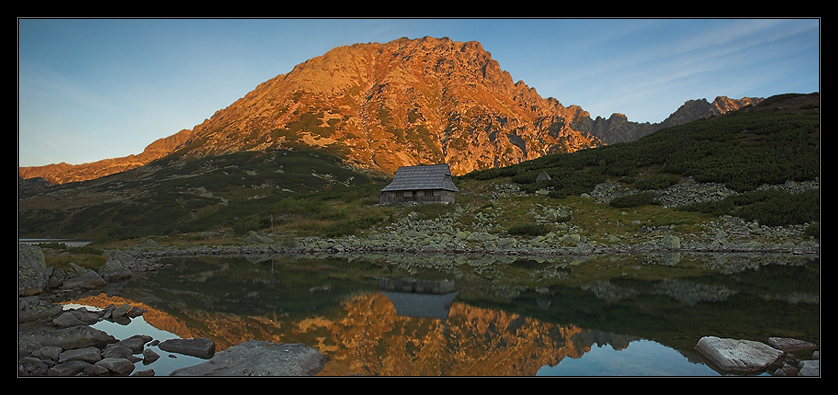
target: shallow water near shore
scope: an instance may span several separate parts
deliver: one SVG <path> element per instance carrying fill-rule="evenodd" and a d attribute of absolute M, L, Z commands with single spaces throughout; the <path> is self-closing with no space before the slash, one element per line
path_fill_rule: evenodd
<path fill-rule="evenodd" d="M 171 337 L 210 337 L 219 351 L 251 339 L 310 345 L 329 357 L 321 376 L 367 375 L 372 376 L 719 376 L 693 349 L 702 335 L 766 341 L 771 337 L 791 337 L 819 344 L 820 324 L 820 262 L 817 256 L 758 254 L 673 254 L 566 257 L 523 257 L 476 255 L 379 254 L 375 255 L 301 255 L 165 258 L 166 269 L 137 275 L 117 291 L 72 301 L 89 306 L 129 303 L 147 311 L 127 326 L 111 323 L 96 324 L 119 339 L 145 333 L 161 341 Z M 138 361 L 137 370 L 154 369 L 157 376 L 167 376 L 172 370 L 205 361 L 155 350 L 162 358 L 146 367 Z"/>

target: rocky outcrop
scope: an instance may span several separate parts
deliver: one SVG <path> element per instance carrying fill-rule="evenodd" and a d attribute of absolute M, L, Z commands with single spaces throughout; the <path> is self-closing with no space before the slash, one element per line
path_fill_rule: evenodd
<path fill-rule="evenodd" d="M 675 126 L 690 122 L 699 119 L 722 115 L 739 109 L 758 104 L 764 99 L 760 98 L 754 98 L 744 97 L 740 99 L 733 99 L 723 96 L 718 96 L 711 103 L 705 99 L 691 100 L 687 101 L 665 120 L 660 123 L 660 128 Z"/>

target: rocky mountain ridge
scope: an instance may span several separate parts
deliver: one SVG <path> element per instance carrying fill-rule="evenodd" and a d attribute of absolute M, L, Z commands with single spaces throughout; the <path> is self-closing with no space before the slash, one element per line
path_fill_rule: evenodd
<path fill-rule="evenodd" d="M 66 163 L 52 164 L 42 166 L 24 167 L 19 167 L 19 188 L 33 188 L 40 187 L 46 184 L 63 184 L 71 182 L 84 181 L 97 178 L 143 166 L 170 154 L 183 145 L 192 134 L 192 130 L 184 129 L 170 136 L 156 140 L 147 146 L 142 153 L 125 157 L 106 159 L 94 162 L 75 165 Z"/>
<path fill-rule="evenodd" d="M 517 163 L 554 153 L 565 153 L 623 141 L 631 141 L 665 127 L 731 111 L 759 101 L 751 98 L 736 100 L 720 97 L 710 103 L 703 99 L 688 102 L 660 124 L 630 122 L 621 114 L 595 119 L 577 105 L 566 107 L 554 98 L 544 98 L 522 81 L 515 82 L 478 42 L 456 42 L 446 38 L 425 37 L 418 39 L 401 38 L 385 44 L 373 43 L 339 47 L 296 66 L 291 72 L 272 78 L 191 130 L 184 130 L 150 144 L 142 154 L 78 165 L 60 164 L 18 168 L 21 179 L 41 177 L 54 184 L 92 179 L 138 167 L 171 154 L 198 157 L 239 151 L 284 148 L 318 150 L 339 156 L 352 166 L 392 174 L 399 166 L 447 162 L 456 174 Z"/>
<path fill-rule="evenodd" d="M 589 133 L 597 137 L 605 144 L 611 144 L 634 141 L 644 136 L 665 128 L 680 125 L 703 118 L 722 115 L 748 106 L 752 106 L 762 102 L 763 98 L 744 97 L 740 99 L 733 99 L 723 96 L 718 96 L 711 103 L 704 99 L 690 100 L 686 102 L 668 117 L 660 123 L 640 123 L 628 121 L 625 115 L 617 113 L 613 114 L 607 119 L 600 117 L 582 119 L 572 126 L 578 130 Z"/>

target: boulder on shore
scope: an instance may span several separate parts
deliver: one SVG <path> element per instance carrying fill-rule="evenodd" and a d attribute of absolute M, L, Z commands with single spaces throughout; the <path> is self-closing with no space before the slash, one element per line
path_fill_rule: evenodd
<path fill-rule="evenodd" d="M 174 376 L 309 376 L 318 373 L 324 366 L 327 358 L 314 348 L 301 344 L 284 344 L 261 341 L 252 340 L 231 347 L 214 355 L 209 361 L 196 365 L 175 370 L 169 375 Z"/>
<path fill-rule="evenodd" d="M 110 283 L 129 280 L 132 276 L 131 271 L 124 266 L 119 260 L 113 257 L 109 257 L 106 262 L 98 271 L 98 273 L 105 282 Z"/>
<path fill-rule="evenodd" d="M 35 246 L 19 243 L 18 248 L 18 292 L 19 296 L 28 296 L 40 294 L 47 286 L 49 276 L 45 258 L 40 248 Z"/>
<path fill-rule="evenodd" d="M 93 290 L 103 288 L 109 284 L 96 272 L 96 271 L 82 267 L 72 263 L 69 265 L 74 268 L 73 272 L 64 281 L 61 285 L 62 290 L 63 289 Z"/>
<path fill-rule="evenodd" d="M 723 372 L 730 373 L 740 373 L 744 374 L 760 372 L 776 361 L 783 355 L 783 351 L 774 348 L 766 344 L 755 341 L 705 336 L 700 339 L 695 347 L 698 352 Z"/>

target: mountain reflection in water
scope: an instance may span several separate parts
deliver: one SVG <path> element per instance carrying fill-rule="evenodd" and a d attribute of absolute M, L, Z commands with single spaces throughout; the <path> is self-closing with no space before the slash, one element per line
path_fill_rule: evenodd
<path fill-rule="evenodd" d="M 276 256 L 167 258 L 168 267 L 158 272 L 137 275 L 114 295 L 89 296 L 72 302 L 100 307 L 127 302 L 147 310 L 142 319 L 153 327 L 179 337 L 210 337 L 220 350 L 251 339 L 312 345 L 330 358 L 320 375 L 421 376 L 647 375 L 718 375 L 704 364 L 693 348 L 700 337 L 708 335 L 766 341 L 769 336 L 793 337 L 819 344 L 819 261 L 816 257 L 729 255 L 680 256 L 624 256 L 527 258 L 455 255 Z"/>

